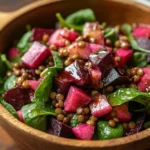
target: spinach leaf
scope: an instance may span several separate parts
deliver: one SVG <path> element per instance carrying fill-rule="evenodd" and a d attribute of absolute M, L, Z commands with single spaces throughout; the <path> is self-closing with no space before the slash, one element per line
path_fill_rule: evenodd
<path fill-rule="evenodd" d="M 74 25 L 67 22 L 66 22 L 60 13 L 56 13 L 56 16 L 61 26 L 61 27 L 65 27 L 72 28 L 80 32 L 82 32 L 83 26 L 84 25 Z"/>
<path fill-rule="evenodd" d="M 27 49 L 28 50 L 32 43 L 30 43 L 30 39 L 32 35 L 32 31 L 29 31 L 25 33 L 19 41 L 17 45 L 17 47 L 20 53 L 22 54 L 26 53 Z"/>
<path fill-rule="evenodd" d="M 41 77 L 42 76 L 49 73 L 54 71 L 55 72 L 57 70 L 63 69 L 63 59 L 57 54 L 59 53 L 54 51 L 53 54 L 54 66 L 52 67 L 47 68 L 41 73 Z"/>
<path fill-rule="evenodd" d="M 150 121 L 146 121 L 148 122 L 145 122 L 143 127 L 146 128 L 144 129 L 150 128 Z"/>
<path fill-rule="evenodd" d="M 70 121 L 70 125 L 71 127 L 75 127 L 80 124 L 82 124 L 78 121 L 77 114 L 74 114 Z"/>
<path fill-rule="evenodd" d="M 17 76 L 14 75 L 10 76 L 10 77 L 6 79 L 4 86 L 5 91 L 6 91 L 14 87 L 15 85 L 16 77 Z"/>
<path fill-rule="evenodd" d="M 150 50 L 149 50 L 142 48 L 138 45 L 131 32 L 132 32 L 132 27 L 128 24 L 123 24 L 121 27 L 122 32 L 127 36 L 130 42 L 132 49 L 143 52 L 148 53 L 150 53 Z"/>
<path fill-rule="evenodd" d="M 6 57 L 5 53 L 4 55 L 3 53 L 1 56 L 2 61 L 6 64 L 7 68 L 7 69 L 11 70 L 12 68 L 11 64 L 10 63 Z"/>
<path fill-rule="evenodd" d="M 116 40 L 117 42 L 118 38 L 118 37 L 114 28 L 108 28 L 104 30 L 104 37 L 110 39 L 114 44 Z"/>
<path fill-rule="evenodd" d="M 91 22 L 96 20 L 95 14 L 94 13 L 92 9 L 86 8 L 88 9 L 82 9 L 77 11 L 73 13 L 66 17 L 68 18 L 65 19 L 67 23 L 77 25 L 82 25 L 86 22 Z"/>
<path fill-rule="evenodd" d="M 132 57 L 131 61 L 130 61 L 129 65 L 139 67 L 143 67 L 147 65 L 147 55 L 144 53 L 139 52 L 135 52 Z"/>
<path fill-rule="evenodd" d="M 23 106 L 21 110 L 22 110 L 22 113 L 25 123 L 34 128 L 38 129 L 42 131 L 46 131 L 47 121 L 47 120 L 46 116 L 51 115 L 55 116 L 55 114 L 54 109 L 52 109 L 49 111 L 42 109 L 35 103 L 30 103 L 30 104 Z"/>
<path fill-rule="evenodd" d="M 108 98 L 111 105 L 111 106 L 115 106 L 123 104 L 128 102 L 133 101 L 137 102 L 141 104 L 146 105 L 150 102 L 150 94 L 148 93 L 144 93 L 137 90 L 133 88 L 120 88 L 114 92 L 110 94 Z"/>
<path fill-rule="evenodd" d="M 5 91 L 4 88 L 5 78 L 0 77 L 0 98 L 1 96 Z"/>
<path fill-rule="evenodd" d="M 47 102 L 49 98 L 49 94 L 51 90 L 52 86 L 53 77 L 56 75 L 56 71 L 54 69 L 52 73 L 52 70 L 44 79 L 41 83 L 36 90 L 34 94 L 34 100 L 33 100 L 39 107 L 43 108 L 45 107 L 45 103 Z"/>
<path fill-rule="evenodd" d="M 0 97 L 0 102 L 11 114 L 17 118 L 19 118 L 17 112 L 12 105 L 11 105 L 5 101 L 1 98 Z"/>
<path fill-rule="evenodd" d="M 21 61 L 21 57 L 20 56 L 16 56 L 12 58 L 11 61 L 12 62 L 20 62 Z"/>

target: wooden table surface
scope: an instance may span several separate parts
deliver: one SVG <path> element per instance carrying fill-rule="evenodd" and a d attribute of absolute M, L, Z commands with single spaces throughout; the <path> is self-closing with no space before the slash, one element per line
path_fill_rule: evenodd
<path fill-rule="evenodd" d="M 25 5 L 34 1 L 36 0 L 0 0 L 0 12 L 3 11 L 12 11 L 17 9 Z M 22 150 L 21 148 L 16 145 L 16 144 L 10 136 L 0 127 L 0 150 Z"/>

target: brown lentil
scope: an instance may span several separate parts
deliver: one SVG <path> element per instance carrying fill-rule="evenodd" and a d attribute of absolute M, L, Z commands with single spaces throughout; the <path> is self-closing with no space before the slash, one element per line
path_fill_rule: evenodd
<path fill-rule="evenodd" d="M 66 59 L 68 60 L 65 60 L 64 65 L 67 66 L 68 66 L 72 63 L 70 59 Z"/>
<path fill-rule="evenodd" d="M 93 38 L 91 38 L 89 39 L 90 43 L 95 43 L 96 40 Z"/>
<path fill-rule="evenodd" d="M 7 71 L 6 76 L 9 77 L 13 74 L 12 73 L 11 71 Z"/>
<path fill-rule="evenodd" d="M 78 41 L 83 41 L 83 37 L 81 36 L 80 36 L 75 40 Z"/>
<path fill-rule="evenodd" d="M 131 129 L 135 128 L 136 125 L 135 122 L 131 121 L 128 123 L 128 127 Z"/>
<path fill-rule="evenodd" d="M 116 122 L 115 121 L 111 119 L 112 120 L 109 120 L 108 124 L 110 125 L 108 126 L 114 127 L 112 128 L 116 127 Z"/>
<path fill-rule="evenodd" d="M 69 46 L 70 45 L 70 41 L 66 40 L 65 42 L 65 46 Z"/>
<path fill-rule="evenodd" d="M 91 113 L 90 112 L 90 111 L 89 107 L 85 107 L 84 109 L 84 113 L 87 114 Z"/>
<path fill-rule="evenodd" d="M 40 75 L 41 73 L 42 72 L 38 69 L 35 69 L 35 74 Z"/>
<path fill-rule="evenodd" d="M 91 93 L 91 95 L 95 95 L 100 93 L 96 90 L 92 90 Z"/>
<path fill-rule="evenodd" d="M 136 83 L 140 80 L 140 76 L 136 75 L 134 75 L 133 78 L 134 83 Z"/>
<path fill-rule="evenodd" d="M 120 36 L 119 39 L 123 41 L 128 41 L 128 37 L 126 36 Z"/>
<path fill-rule="evenodd" d="M 62 50 L 62 55 L 63 57 L 67 57 L 69 54 L 67 50 L 65 49 Z"/>
<path fill-rule="evenodd" d="M 129 85 L 129 87 L 137 89 L 137 85 L 132 83 L 132 84 Z"/>
<path fill-rule="evenodd" d="M 22 77 L 18 77 L 17 82 L 17 84 L 22 84 L 24 82 L 24 78 Z"/>
<path fill-rule="evenodd" d="M 126 73 L 127 73 L 128 76 L 131 76 L 132 74 L 131 70 L 132 71 L 131 69 L 127 69 Z"/>
<path fill-rule="evenodd" d="M 56 100 L 53 100 L 52 103 L 53 107 L 54 105 L 54 108 L 57 102 Z"/>
<path fill-rule="evenodd" d="M 128 129 L 128 123 L 122 123 L 122 125 L 124 129 Z"/>
<path fill-rule="evenodd" d="M 121 44 L 119 40 L 115 42 L 115 46 L 116 48 L 120 48 Z"/>
<path fill-rule="evenodd" d="M 113 53 L 115 54 L 117 52 L 118 48 L 113 48 Z"/>
<path fill-rule="evenodd" d="M 138 74 L 136 75 L 143 76 L 144 72 L 141 68 L 138 68 L 137 73 Z"/>
<path fill-rule="evenodd" d="M 113 86 L 108 86 L 106 89 L 107 92 L 112 92 L 114 90 Z"/>
<path fill-rule="evenodd" d="M 131 72 L 132 76 L 136 75 L 137 73 L 136 69 L 132 69 Z"/>
<path fill-rule="evenodd" d="M 100 88 L 101 90 L 104 86 L 102 82 L 100 82 Z"/>
<path fill-rule="evenodd" d="M 26 79 L 22 84 L 22 87 L 26 89 L 27 89 L 31 86 L 29 86 L 29 83 Z"/>
<path fill-rule="evenodd" d="M 50 45 L 49 49 L 50 47 L 50 50 L 55 51 L 57 50 L 57 47 L 54 45 Z"/>
<path fill-rule="evenodd" d="M 59 101 L 58 103 L 59 107 L 63 108 L 61 107 L 64 107 L 64 102 L 60 100 Z"/>
<path fill-rule="evenodd" d="M 23 71 L 22 76 L 25 80 L 26 79 L 28 78 L 28 73 L 24 72 Z"/>
<path fill-rule="evenodd" d="M 69 122 L 69 118 L 67 117 L 66 116 L 63 120 L 63 123 L 66 124 Z"/>
<path fill-rule="evenodd" d="M 51 60 L 48 64 L 50 67 L 53 66 L 54 66 L 54 64 Z"/>
<path fill-rule="evenodd" d="M 77 112 L 78 116 L 79 115 L 83 113 L 83 108 L 79 107 L 81 108 L 78 108 L 76 112 Z"/>
<path fill-rule="evenodd" d="M 21 75 L 21 70 L 17 69 L 14 71 L 15 76 L 16 75 L 17 76 Z"/>
<path fill-rule="evenodd" d="M 78 115 L 77 117 L 79 122 L 82 122 L 80 123 L 84 122 L 84 115 Z"/>
<path fill-rule="evenodd" d="M 113 110 L 110 115 L 112 116 L 110 117 L 116 117 L 117 115 L 116 111 L 114 110 Z"/>
<path fill-rule="evenodd" d="M 118 123 L 119 121 L 119 119 L 115 117 L 113 117 L 113 120 Z"/>
<path fill-rule="evenodd" d="M 40 65 L 38 69 L 41 71 L 43 71 L 45 68 L 45 66 L 41 65 L 41 67 Z"/>
<path fill-rule="evenodd" d="M 97 117 L 93 116 L 92 117 L 91 115 L 90 120 L 97 121 L 99 119 Z"/>
<path fill-rule="evenodd" d="M 93 120 L 88 120 L 86 123 L 89 125 L 94 126 L 95 125 L 95 121 Z"/>
<path fill-rule="evenodd" d="M 128 42 L 122 41 L 120 47 L 126 49 L 128 49 L 130 46 Z"/>
<path fill-rule="evenodd" d="M 72 56 L 71 57 L 72 60 L 75 60 L 80 57 L 76 54 L 75 54 Z"/>
<path fill-rule="evenodd" d="M 56 108 L 59 108 L 59 104 L 57 102 L 55 105 Z"/>
<path fill-rule="evenodd" d="M 116 62 L 120 62 L 121 60 L 122 59 L 118 56 L 116 56 L 115 59 Z"/>
<path fill-rule="evenodd" d="M 61 94 L 57 94 L 56 96 L 56 100 L 57 100 L 60 101 L 58 100 L 63 101 L 64 99 L 64 95 Z"/>
<path fill-rule="evenodd" d="M 20 63 L 14 63 L 13 66 L 15 68 L 20 68 Z"/>
<path fill-rule="evenodd" d="M 67 113 L 65 110 L 62 110 L 62 112 L 66 117 Z"/>
<path fill-rule="evenodd" d="M 106 39 L 106 45 L 108 46 L 112 46 L 112 41 L 110 39 Z"/>
<path fill-rule="evenodd" d="M 57 116 L 57 120 L 62 121 L 63 121 L 64 117 L 64 115 L 62 114 L 58 114 Z"/>
<path fill-rule="evenodd" d="M 60 108 L 56 108 L 55 111 L 56 114 L 59 115 L 57 114 L 62 114 L 62 109 Z"/>
<path fill-rule="evenodd" d="M 48 34 L 44 34 L 42 38 L 42 41 L 46 43 L 48 41 L 49 37 L 49 35 Z"/>
<path fill-rule="evenodd" d="M 86 44 L 84 41 L 80 41 L 79 40 L 78 45 L 80 48 L 84 48 Z"/>
<path fill-rule="evenodd" d="M 66 115 L 68 116 L 67 117 L 70 119 L 72 118 L 73 114 L 74 113 L 70 113 Z"/>

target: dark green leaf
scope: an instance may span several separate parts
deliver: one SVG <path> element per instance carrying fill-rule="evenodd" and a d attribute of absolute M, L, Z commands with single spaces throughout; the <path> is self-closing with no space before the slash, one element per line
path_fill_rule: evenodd
<path fill-rule="evenodd" d="M 38 129 L 42 131 L 46 131 L 47 121 L 47 120 L 46 116 L 51 115 L 55 116 L 54 110 L 51 109 L 51 111 L 48 111 L 44 109 L 39 107 L 36 103 L 33 103 L 23 106 L 21 110 L 22 110 L 22 112 L 25 123 L 34 128 Z"/>
<path fill-rule="evenodd" d="M 13 106 L 8 103 L 1 98 L 0 97 L 0 102 L 11 114 L 17 118 L 18 118 L 18 115 L 16 110 L 15 110 Z"/>
<path fill-rule="evenodd" d="M 17 76 L 14 75 L 10 76 L 10 77 L 6 79 L 4 86 L 5 91 L 6 91 L 14 87 L 15 85 L 16 77 Z"/>
<path fill-rule="evenodd" d="M 140 103 L 144 105 L 147 105 L 150 100 L 150 94 L 148 93 L 144 93 L 137 90 L 133 88 L 120 88 L 114 92 L 110 94 L 108 98 L 111 105 L 111 106 L 115 106 L 123 104 L 128 102 L 133 101 Z"/>
<path fill-rule="evenodd" d="M 30 39 L 32 35 L 32 31 L 29 31 L 25 33 L 19 41 L 17 45 L 17 47 L 20 53 L 22 54 L 26 53 L 27 49 L 28 50 L 32 43 L 30 43 Z"/>
<path fill-rule="evenodd" d="M 150 50 L 149 50 L 142 48 L 138 45 L 131 32 L 132 32 L 132 27 L 128 24 L 123 24 L 121 27 L 122 32 L 127 36 L 130 42 L 132 49 L 143 52 L 148 53 L 150 53 Z"/>
<path fill-rule="evenodd" d="M 74 114 L 70 121 L 70 125 L 71 127 L 75 127 L 80 124 L 81 124 L 78 120 L 77 114 Z"/>
<path fill-rule="evenodd" d="M 58 54 L 58 52 L 53 52 L 53 54 L 54 66 L 52 67 L 47 68 L 41 73 L 41 77 L 42 76 L 49 73 L 54 71 L 54 72 L 58 70 L 63 69 L 63 60 Z"/>
<path fill-rule="evenodd" d="M 56 13 L 56 16 L 61 26 L 61 27 L 65 27 L 72 28 L 78 31 L 82 32 L 83 26 L 84 25 L 76 25 L 70 24 L 64 20 L 64 19 L 61 15 L 60 13 Z"/>
<path fill-rule="evenodd" d="M 147 65 L 147 55 L 145 53 L 135 52 L 134 53 L 131 60 L 129 64 L 131 66 L 139 67 L 143 67 Z"/>
<path fill-rule="evenodd" d="M 146 128 L 144 129 L 150 128 L 150 121 L 146 121 L 148 122 L 145 122 L 143 127 Z"/>
<path fill-rule="evenodd" d="M 123 136 L 123 128 L 121 124 L 122 123 L 118 123 L 116 127 L 114 128 L 108 125 L 108 121 L 99 121 L 97 124 L 96 133 L 95 131 L 96 135 L 96 139 L 100 140 L 111 139 L 121 137 Z"/>
<path fill-rule="evenodd" d="M 10 71 L 12 68 L 12 67 L 10 63 L 6 57 L 5 53 L 4 55 L 3 53 L 1 56 L 2 61 L 6 64 L 7 67 Z"/>
<path fill-rule="evenodd" d="M 82 25 L 86 22 L 91 22 L 96 20 L 95 14 L 94 14 L 93 10 L 92 10 L 88 8 L 86 9 L 82 9 L 77 11 L 73 13 L 66 17 L 68 18 L 65 19 L 67 23 L 75 25 Z"/>

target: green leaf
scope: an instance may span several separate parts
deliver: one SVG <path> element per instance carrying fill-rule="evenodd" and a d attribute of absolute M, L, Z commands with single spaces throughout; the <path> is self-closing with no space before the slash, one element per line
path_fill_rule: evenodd
<path fill-rule="evenodd" d="M 108 121 L 99 121 L 97 124 L 96 133 L 95 131 L 96 135 L 96 139 L 100 140 L 104 140 L 109 139 L 118 138 L 123 136 L 123 128 L 121 124 L 122 123 L 117 123 L 117 126 L 114 128 L 108 125 Z"/>
<path fill-rule="evenodd" d="M 54 71 L 55 73 L 58 69 L 59 70 L 63 69 L 63 59 L 57 54 L 59 53 L 54 51 L 53 54 L 54 66 L 52 67 L 47 68 L 41 73 L 41 77 L 42 76 Z"/>
<path fill-rule="evenodd" d="M 148 53 L 150 53 L 150 50 L 149 50 L 142 48 L 138 45 L 131 32 L 132 32 L 132 27 L 128 24 L 123 24 L 121 27 L 121 29 L 123 32 L 128 38 L 130 42 L 132 49 L 143 52 Z"/>
<path fill-rule="evenodd" d="M 118 37 L 114 28 L 106 28 L 108 29 L 104 30 L 104 37 L 110 39 L 114 44 L 116 40 L 117 42 L 118 38 Z"/>
<path fill-rule="evenodd" d="M 70 125 L 71 127 L 75 127 L 80 124 L 82 124 L 78 121 L 77 114 L 74 114 L 70 121 Z"/>
<path fill-rule="evenodd" d="M 25 33 L 19 41 L 17 45 L 17 47 L 20 53 L 22 54 L 26 53 L 27 49 L 28 50 L 32 43 L 30 43 L 30 39 L 32 35 L 32 31 L 29 31 Z"/>
<path fill-rule="evenodd" d="M 51 111 L 47 111 L 47 108 L 46 110 L 42 108 L 42 109 L 35 103 L 30 103 L 30 104 L 23 106 L 21 110 L 22 110 L 22 113 L 25 123 L 30 126 L 34 128 L 38 129 L 42 131 L 46 131 L 47 121 L 47 120 L 46 116 L 51 115 L 55 116 L 55 114 L 54 110 L 51 109 Z"/>
<path fill-rule="evenodd" d="M 61 26 L 61 27 L 65 27 L 72 28 L 80 32 L 82 32 L 83 26 L 84 25 L 74 25 L 67 22 L 66 22 L 60 13 L 56 13 L 56 16 Z"/>
<path fill-rule="evenodd" d="M 12 105 L 11 105 L 5 101 L 1 98 L 0 97 L 0 102 L 11 114 L 17 118 L 19 118 L 17 112 Z"/>
<path fill-rule="evenodd" d="M 150 128 L 150 121 L 146 121 L 148 122 L 145 122 L 143 127 L 146 128 L 144 129 Z"/>
<path fill-rule="evenodd" d="M 134 101 L 144 105 L 147 105 L 150 100 L 150 94 L 148 93 L 144 93 L 137 90 L 133 88 L 119 88 L 119 89 L 109 95 L 108 100 L 109 98 L 109 104 L 110 102 L 111 106 L 116 106 L 132 101 Z"/>
<path fill-rule="evenodd" d="M 12 62 L 20 62 L 21 61 L 21 57 L 20 56 L 16 56 L 12 58 L 11 61 Z"/>
<path fill-rule="evenodd" d="M 2 54 L 1 57 L 2 60 L 6 65 L 9 70 L 13 69 L 12 68 L 12 67 L 5 54 Z"/>
<path fill-rule="evenodd" d="M 47 102 L 49 98 L 49 94 L 51 90 L 52 86 L 53 77 L 56 75 L 56 71 L 54 69 L 54 71 L 49 73 L 44 79 L 41 83 L 36 90 L 34 94 L 34 99 L 33 101 L 39 105 L 41 107 L 45 107 L 45 103 Z"/>
<path fill-rule="evenodd" d="M 77 11 L 73 13 L 66 17 L 68 18 L 65 19 L 67 23 L 77 25 L 82 25 L 86 22 L 91 22 L 96 20 L 95 14 L 94 13 L 92 9 L 86 8 L 88 9 L 82 9 Z"/>
<path fill-rule="evenodd" d="M 4 86 L 5 91 L 6 91 L 14 87 L 15 85 L 16 77 L 17 76 L 14 75 L 10 76 L 10 77 L 6 79 Z"/>
<path fill-rule="evenodd" d="M 147 65 L 147 55 L 145 53 L 135 52 L 134 53 L 131 60 L 129 64 L 131 66 L 139 67 L 143 67 Z"/>

